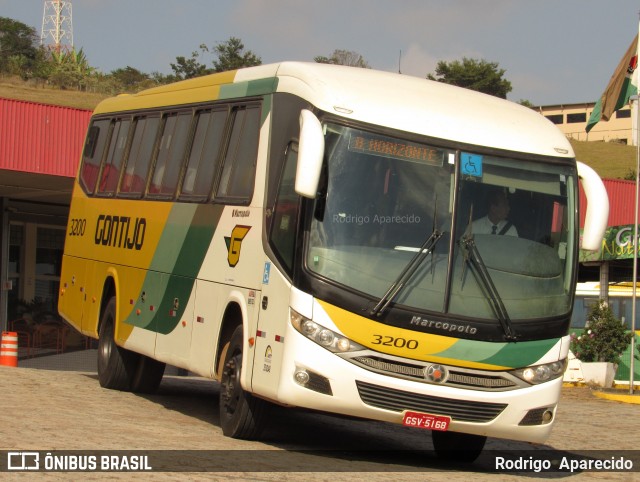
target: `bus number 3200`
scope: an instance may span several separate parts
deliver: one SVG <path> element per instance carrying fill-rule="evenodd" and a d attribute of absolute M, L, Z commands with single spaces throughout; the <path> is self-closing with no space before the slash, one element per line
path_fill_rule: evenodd
<path fill-rule="evenodd" d="M 68 235 L 71 236 L 83 236 L 85 232 L 86 224 L 86 219 L 79 219 L 73 218 L 69 220 L 69 225 L 70 229 Z"/>
<path fill-rule="evenodd" d="M 417 340 L 409 340 L 402 338 L 397 338 L 393 337 L 374 334 L 374 341 L 371 343 L 375 345 L 392 346 L 398 348 L 406 348 L 412 350 L 416 350 L 419 344 Z"/>

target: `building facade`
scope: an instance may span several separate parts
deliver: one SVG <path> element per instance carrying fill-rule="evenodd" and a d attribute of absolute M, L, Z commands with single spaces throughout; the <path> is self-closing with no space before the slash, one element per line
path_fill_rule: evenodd
<path fill-rule="evenodd" d="M 568 138 L 580 141 L 593 141 L 616 142 L 629 145 L 636 145 L 634 133 L 635 115 L 635 108 L 626 107 L 614 113 L 610 121 L 599 121 L 588 134 L 585 129 L 588 121 L 596 103 L 586 103 L 540 106 L 535 109 L 556 125 Z"/>
<path fill-rule="evenodd" d="M 0 98 L 0 254 L 0 325 L 2 329 L 13 328 L 12 322 L 19 318 L 47 317 L 56 317 L 60 268 L 72 187 L 90 117 L 91 111 Z"/>

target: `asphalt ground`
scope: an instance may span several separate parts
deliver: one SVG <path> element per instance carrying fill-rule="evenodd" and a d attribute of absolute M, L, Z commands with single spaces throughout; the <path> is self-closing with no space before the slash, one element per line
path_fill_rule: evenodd
<path fill-rule="evenodd" d="M 470 480 L 527 480 L 535 477 L 574 480 L 640 480 L 640 446 L 640 411 L 638 406 L 599 398 L 587 387 L 564 387 L 555 426 L 550 438 L 543 446 L 490 438 L 483 454 L 474 464 L 442 463 L 435 456 L 429 432 L 390 424 L 339 417 L 313 412 L 280 408 L 275 410 L 262 442 L 230 439 L 222 435 L 218 417 L 218 384 L 198 377 L 165 376 L 157 393 L 144 395 L 101 389 L 95 372 L 77 372 L 0 366 L 0 467 L 0 480 L 231 480 L 274 481 L 297 480 L 311 481 Z M 42 468 L 47 453 L 58 458 L 59 464 L 71 463 L 69 457 L 87 461 L 94 455 L 100 466 L 100 457 L 125 454 L 130 469 L 147 454 L 152 471 L 111 472 L 66 470 L 54 471 L 7 471 L 9 452 L 38 452 Z M 504 455 L 532 464 L 565 457 L 572 463 L 583 454 L 590 458 L 633 460 L 636 471 L 591 471 L 578 469 L 573 472 L 537 472 L 531 469 L 512 472 L 496 471 L 496 457 Z"/>

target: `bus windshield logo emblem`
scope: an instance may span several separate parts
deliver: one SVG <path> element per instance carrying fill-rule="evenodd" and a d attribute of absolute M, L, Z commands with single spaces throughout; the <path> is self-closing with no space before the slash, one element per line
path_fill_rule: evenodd
<path fill-rule="evenodd" d="M 242 241 L 245 237 L 251 228 L 251 226 L 236 225 L 233 230 L 230 237 L 224 237 L 228 252 L 227 260 L 230 267 L 235 267 L 239 261 Z"/>
<path fill-rule="evenodd" d="M 441 365 L 435 364 L 428 366 L 425 370 L 425 378 L 429 381 L 435 383 L 441 383 L 445 382 L 448 376 L 448 372 L 446 368 Z"/>

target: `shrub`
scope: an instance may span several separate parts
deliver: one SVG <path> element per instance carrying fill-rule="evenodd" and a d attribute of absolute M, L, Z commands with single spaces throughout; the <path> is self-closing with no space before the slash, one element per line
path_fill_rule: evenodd
<path fill-rule="evenodd" d="M 632 333 L 627 330 L 623 322 L 615 318 L 611 310 L 604 301 L 600 301 L 591 308 L 588 315 L 586 326 L 579 336 L 572 335 L 571 344 L 571 350 L 578 359 L 584 362 L 609 362 L 617 364 L 621 355 L 631 342 Z"/>

